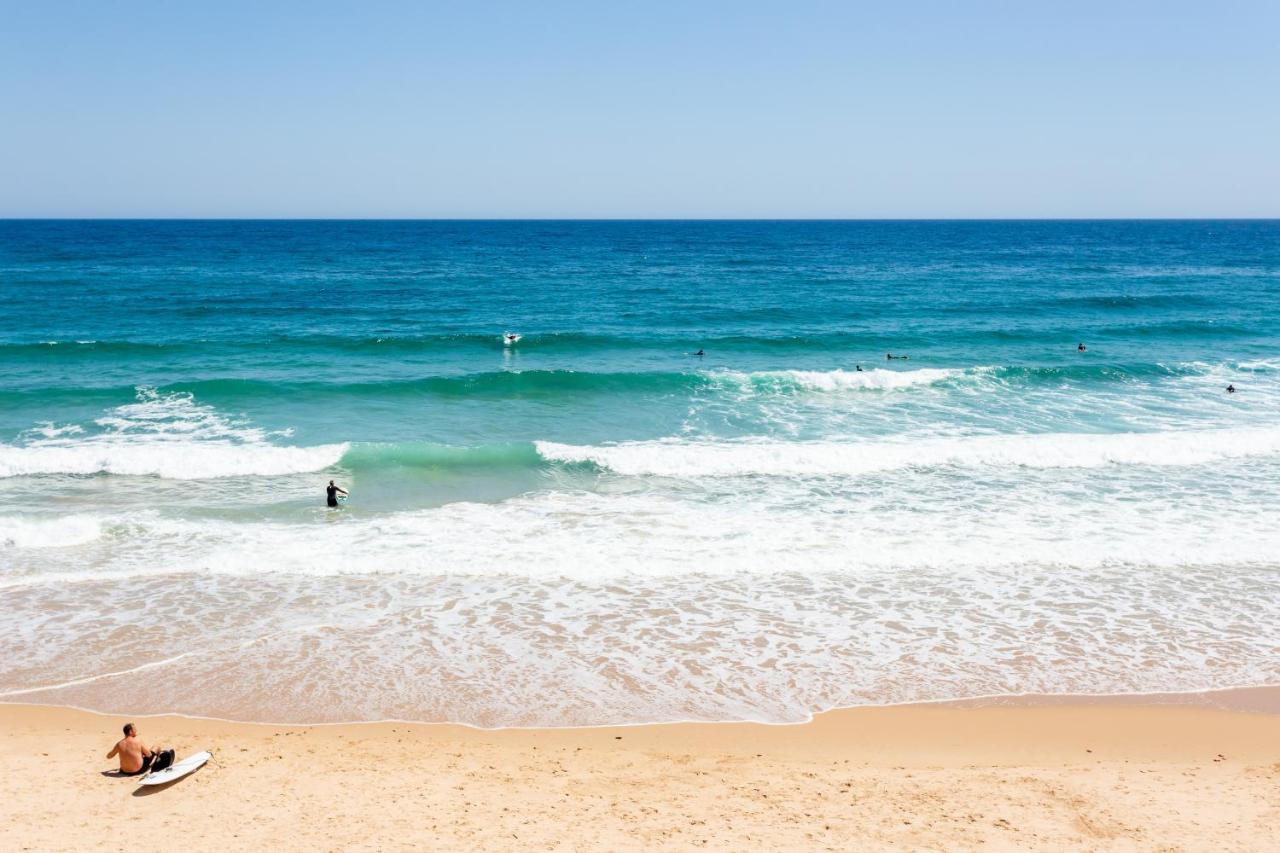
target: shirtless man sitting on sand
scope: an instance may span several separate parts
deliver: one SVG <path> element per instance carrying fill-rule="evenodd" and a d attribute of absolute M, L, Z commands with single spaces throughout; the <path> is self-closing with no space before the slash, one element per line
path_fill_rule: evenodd
<path fill-rule="evenodd" d="M 150 749 L 138 738 L 136 727 L 130 722 L 123 727 L 124 738 L 117 743 L 107 755 L 108 760 L 119 755 L 119 770 L 122 775 L 140 775 L 150 769 L 153 761 L 157 757 L 158 753 Z"/>

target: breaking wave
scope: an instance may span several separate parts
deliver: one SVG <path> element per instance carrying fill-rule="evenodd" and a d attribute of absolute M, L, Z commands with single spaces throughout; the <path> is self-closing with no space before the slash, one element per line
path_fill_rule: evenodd
<path fill-rule="evenodd" d="M 349 447 L 344 443 L 307 447 L 281 446 L 271 443 L 272 434 L 221 414 L 212 407 L 196 403 L 190 393 L 163 393 L 151 388 L 139 388 L 134 402 L 114 409 L 94 421 L 92 433 L 74 426 L 60 427 L 50 424 L 37 427 L 24 445 L 0 445 L 0 478 L 52 474 L 153 476 L 177 480 L 259 475 L 268 476 L 321 470 L 338 462 Z"/>
<path fill-rule="evenodd" d="M 1259 428 L 1150 433 L 988 435 L 854 443 L 746 441 L 738 442 L 650 441 L 598 446 L 577 446 L 538 441 L 537 450 L 547 460 L 566 463 L 589 463 L 623 475 L 686 478 L 755 475 L 792 476 L 817 475 L 857 475 L 896 469 L 921 469 L 954 466 L 972 467 L 1093 468 L 1111 465 L 1187 466 L 1243 457 L 1280 455 L 1280 429 Z"/>

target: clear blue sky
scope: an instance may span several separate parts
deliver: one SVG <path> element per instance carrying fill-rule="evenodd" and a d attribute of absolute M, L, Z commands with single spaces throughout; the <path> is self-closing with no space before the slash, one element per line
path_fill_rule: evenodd
<path fill-rule="evenodd" d="M 1279 0 L 1168 2 L 739 2 L 252 2 L 81 2 L 0 0 L 0 216 L 529 217 L 873 217 L 1280 216 L 1280 4 Z"/>

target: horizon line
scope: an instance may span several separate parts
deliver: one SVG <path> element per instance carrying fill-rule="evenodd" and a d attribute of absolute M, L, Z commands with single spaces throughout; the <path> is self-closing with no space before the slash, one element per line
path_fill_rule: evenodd
<path fill-rule="evenodd" d="M 1189 222 L 1280 222 L 1280 215 L 1272 216 L 1176 216 L 1160 217 L 1138 216 L 1053 216 L 923 217 L 460 217 L 438 216 L 415 217 L 279 216 L 0 216 L 0 222 L 299 222 L 465 222 L 486 223 L 509 222 L 652 222 L 656 223 L 695 222 L 822 222 L 834 223 L 873 222 Z"/>

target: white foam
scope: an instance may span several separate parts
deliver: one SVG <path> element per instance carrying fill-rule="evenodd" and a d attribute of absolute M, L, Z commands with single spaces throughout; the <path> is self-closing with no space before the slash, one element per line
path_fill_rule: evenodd
<path fill-rule="evenodd" d="M 768 389 L 782 385 L 789 385 L 812 391 L 829 392 L 848 390 L 892 390 L 931 385 L 963 375 L 964 371 L 952 369 L 923 368 L 903 371 L 880 369 L 862 371 L 832 370 L 828 371 L 788 370 L 751 372 L 729 371 L 716 371 L 708 375 L 720 383 L 740 388 Z"/>
<path fill-rule="evenodd" d="M 94 441 L 67 447 L 34 446 L 20 447 L 0 446 L 0 478 L 48 474 L 90 474 L 103 473 L 138 476 L 158 476 L 166 479 L 185 480 L 242 476 L 269 476 L 318 471 L 337 463 L 348 449 L 347 443 L 309 447 L 285 447 L 214 442 L 150 441 L 136 443 Z"/>
<path fill-rule="evenodd" d="M 978 467 L 1091 468 L 1113 465 L 1189 466 L 1236 458 L 1280 455 L 1280 429 L 1260 428 L 1145 433 L 988 435 L 851 442 L 789 442 L 765 441 L 713 442 L 675 439 L 596 446 L 575 446 L 542 441 L 535 443 L 540 454 L 551 462 L 591 463 L 622 475 L 690 478 L 753 475 L 794 476 L 819 475 L 857 475 L 904 468 L 923 469 L 950 466 Z"/>
<path fill-rule="evenodd" d="M 180 712 L 267 721 L 326 722 L 384 719 L 454 721 L 483 726 L 620 724 L 688 719 L 793 722 L 831 706 L 945 699 L 987 694 L 1156 692 L 1278 682 L 1280 671 L 1270 630 L 1280 612 L 1274 569 L 1193 567 L 1177 572 L 1019 567 L 1015 570 L 882 572 L 858 575 L 819 572 L 584 579 L 463 574 L 361 577 L 157 577 L 85 587 L 51 586 L 8 594 L 0 619 L 0 648 L 17 666 L 0 675 L 0 691 L 33 700 L 136 713 Z M 158 664 L 165 670 L 140 693 L 132 672 Z M 85 611 L 93 601 L 93 619 L 68 620 L 65 614 Z"/>
<path fill-rule="evenodd" d="M 139 388 L 136 402 L 118 407 L 94 422 L 96 432 L 87 435 L 79 425 L 45 425 L 35 430 L 36 438 L 19 445 L 0 445 L 0 478 L 52 474 L 86 475 L 103 473 L 183 480 L 241 476 L 270 476 L 318 471 L 337 463 L 349 448 L 347 443 L 302 447 L 273 445 L 268 433 L 225 416 L 212 407 L 196 403 L 190 394 L 175 393 L 163 394 L 147 388 Z"/>
<path fill-rule="evenodd" d="M 270 521 L 150 514 L 100 520 L 108 532 L 91 557 L 54 548 L 1 560 L 0 659 L 21 662 L 0 675 L 0 691 L 102 709 L 166 711 L 302 721 L 397 718 L 459 721 L 481 725 L 566 725 L 698 719 L 798 720 L 831 705 L 953 698 L 984 693 L 1154 691 L 1263 683 L 1280 676 L 1271 627 L 1278 617 L 1279 479 L 1271 462 L 1254 477 L 1239 478 L 1240 468 L 1174 473 L 1152 469 L 1025 471 L 979 477 L 903 471 L 870 488 L 834 489 L 806 480 L 703 482 L 681 492 L 541 491 L 494 504 L 464 503 L 386 514 L 313 512 Z M 163 660 L 165 676 L 141 697 L 127 672 Z M 250 650 L 243 641 L 273 635 Z"/>
<path fill-rule="evenodd" d="M 51 422 L 45 422 L 27 431 L 27 435 L 32 435 L 39 438 L 51 439 L 84 433 L 83 429 L 80 425 L 74 424 L 59 426 Z"/>
<path fill-rule="evenodd" d="M 103 526 L 99 518 L 83 515 L 70 515 L 53 518 L 27 517 L 19 516 L 0 517 L 0 547 L 27 548 L 69 547 L 94 541 L 102 535 Z"/>
<path fill-rule="evenodd" d="M 38 573 L 13 576 L 0 587 L 163 574 L 257 576 L 277 574 L 303 577 L 370 574 L 415 577 L 473 574 L 537 577 L 566 576 L 595 581 L 606 577 L 798 572 L 859 573 L 889 569 L 943 568 L 954 571 L 1035 564 L 1093 568 L 1119 564 L 1162 567 L 1261 564 L 1280 552 L 1280 529 L 1268 515 L 1248 509 L 1276 502 L 1280 486 L 1222 487 L 1234 478 L 1226 473 L 1208 484 L 1189 481 L 1176 489 L 1159 475 L 1135 481 L 1108 479 L 1105 492 L 1083 501 L 1079 494 L 1098 486 L 1087 474 L 1042 476 L 1013 490 L 1002 482 L 978 483 L 957 476 L 944 483 L 926 474 L 897 474 L 892 497 L 877 488 L 841 494 L 825 488 L 818 497 L 807 482 L 778 480 L 761 487 L 710 492 L 699 499 L 649 493 L 540 492 L 494 504 L 465 502 L 376 516 L 324 516 L 327 523 L 170 518 L 152 514 L 111 520 L 109 547 L 90 564 L 69 557 L 61 568 L 44 559 Z M 1150 493 L 1164 481 L 1168 494 Z"/>

